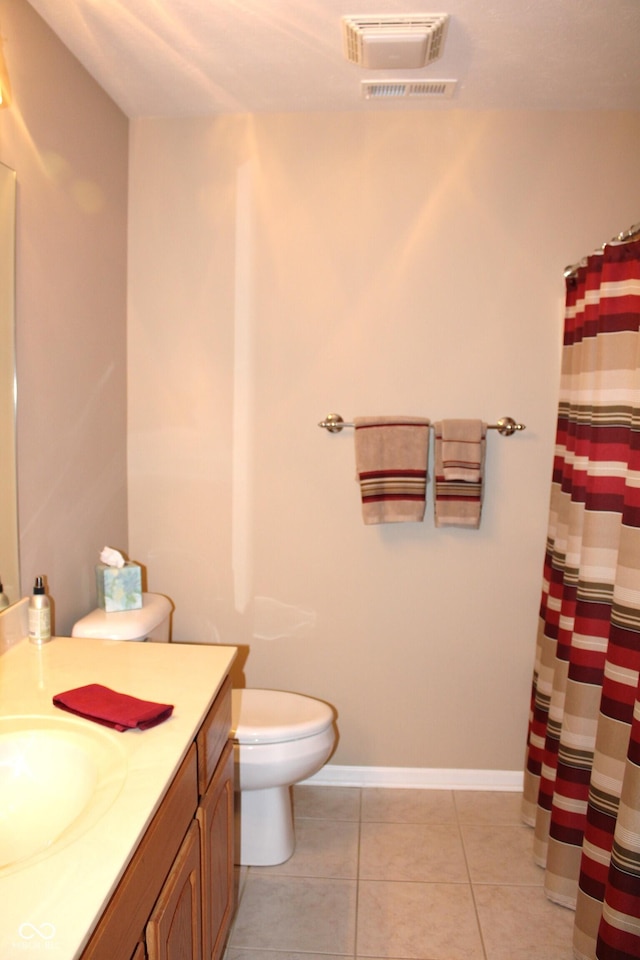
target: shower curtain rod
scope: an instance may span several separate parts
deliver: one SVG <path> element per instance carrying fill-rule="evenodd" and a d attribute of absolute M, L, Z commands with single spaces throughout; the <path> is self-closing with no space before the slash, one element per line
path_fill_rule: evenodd
<path fill-rule="evenodd" d="M 604 247 L 608 244 L 618 242 L 622 243 L 637 238 L 640 234 L 640 221 L 624 231 L 612 238 L 601 246 L 600 250 L 604 250 Z M 587 258 L 585 257 L 578 262 L 572 265 L 567 266 L 564 270 L 564 278 L 568 279 L 576 275 L 580 267 L 586 266 Z"/>
<path fill-rule="evenodd" d="M 512 417 L 503 417 L 494 424 L 487 424 L 487 429 L 496 429 L 502 436 L 510 436 L 517 432 L 522 431 L 526 429 L 525 425 L 517 422 Z M 345 422 L 340 414 L 330 413 L 323 420 L 318 423 L 318 426 L 332 433 L 339 433 L 344 427 L 352 428 L 356 425 L 352 422 Z"/>

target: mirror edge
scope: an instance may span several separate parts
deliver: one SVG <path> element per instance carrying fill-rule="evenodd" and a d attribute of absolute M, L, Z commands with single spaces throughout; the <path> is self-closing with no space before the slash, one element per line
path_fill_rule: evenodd
<path fill-rule="evenodd" d="M 0 576 L 5 592 L 12 603 L 21 599 L 20 582 L 17 483 L 17 440 L 16 433 L 17 411 L 17 386 L 15 338 L 16 215 L 17 173 L 11 168 L 0 161 L 0 409 L 0 421 L 3 425 L 3 468 L 0 475 Z"/>

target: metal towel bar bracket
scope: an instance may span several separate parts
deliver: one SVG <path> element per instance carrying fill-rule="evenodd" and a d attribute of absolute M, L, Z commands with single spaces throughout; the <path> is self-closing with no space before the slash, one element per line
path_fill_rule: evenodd
<path fill-rule="evenodd" d="M 486 429 L 496 429 L 502 436 L 510 436 L 519 431 L 522 431 L 526 429 L 525 425 L 517 422 L 512 417 L 503 417 L 494 424 L 488 424 Z M 345 427 L 352 428 L 356 425 L 352 422 L 345 422 L 340 414 L 330 413 L 317 425 L 331 433 L 340 433 Z"/>

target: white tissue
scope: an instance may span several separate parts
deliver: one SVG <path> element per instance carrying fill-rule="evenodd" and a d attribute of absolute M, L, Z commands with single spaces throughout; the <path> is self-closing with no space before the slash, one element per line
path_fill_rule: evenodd
<path fill-rule="evenodd" d="M 99 558 L 101 562 L 111 567 L 122 568 L 125 564 L 125 560 L 120 552 L 112 548 L 105 546 L 101 553 Z"/>

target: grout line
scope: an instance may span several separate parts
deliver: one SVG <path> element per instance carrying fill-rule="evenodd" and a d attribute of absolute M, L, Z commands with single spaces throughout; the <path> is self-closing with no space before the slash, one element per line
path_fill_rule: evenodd
<path fill-rule="evenodd" d="M 485 960 L 489 960 L 478 909 L 474 886 L 471 875 L 470 865 L 464 840 L 463 825 L 460 821 L 459 816 L 458 805 L 456 799 L 456 792 L 454 789 L 452 793 L 458 831 L 462 848 L 468 878 L 468 882 L 481 945 Z"/>
<path fill-rule="evenodd" d="M 355 916 L 354 917 L 354 945 L 353 954 L 354 960 L 358 957 L 358 920 L 360 892 L 360 868 L 361 846 L 362 820 L 363 789 L 359 787 L 358 806 L 358 834 L 357 847 L 356 870 Z"/>

